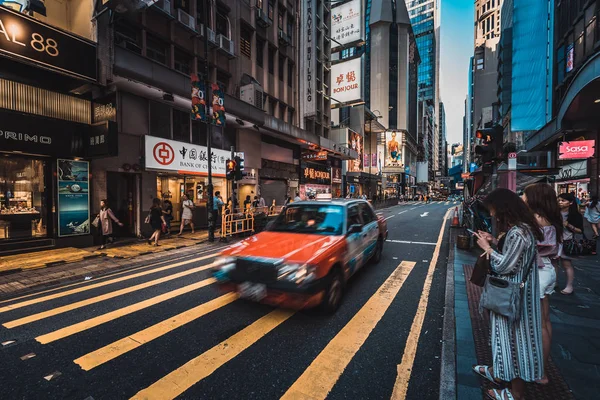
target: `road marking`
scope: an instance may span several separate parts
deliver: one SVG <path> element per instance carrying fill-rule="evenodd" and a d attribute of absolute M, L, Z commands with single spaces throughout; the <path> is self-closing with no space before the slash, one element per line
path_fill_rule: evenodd
<path fill-rule="evenodd" d="M 420 217 L 424 217 L 428 216 L 429 212 L 424 212 L 424 213 L 420 215 Z"/>
<path fill-rule="evenodd" d="M 386 221 L 391 218 L 395 217 L 395 215 L 392 215 L 388 217 L 383 220 Z"/>
<path fill-rule="evenodd" d="M 396 215 L 400 215 L 408 211 L 409 210 L 405 210 L 401 212 Z"/>
<path fill-rule="evenodd" d="M 94 284 L 80 288 L 69 290 L 65 292 L 58 293 L 6 306 L 0 308 L 0 313 L 10 311 L 27 306 L 59 298 L 97 288 L 124 281 L 167 270 L 191 263 L 208 259 L 216 256 L 220 253 L 217 252 L 204 256 L 168 265 L 147 271 L 142 272 Z"/>
<path fill-rule="evenodd" d="M 69 304 L 32 315 L 4 323 L 3 326 L 9 329 L 53 316 L 89 305 L 113 298 L 153 286 L 199 272 L 206 270 L 212 267 L 213 263 L 206 265 L 181 272 L 171 275 L 119 290 L 77 302 Z"/>
<path fill-rule="evenodd" d="M 192 386 L 213 373 L 219 368 L 234 358 L 296 313 L 288 310 L 276 309 L 222 342 L 182 366 L 134 395 L 131 399 L 173 399 L 180 395 Z"/>
<path fill-rule="evenodd" d="M 151 298 L 83 321 L 57 330 L 34 338 L 41 344 L 47 344 L 81 332 L 141 310 L 182 295 L 212 284 L 216 282 L 215 278 L 210 278 L 198 282 Z"/>
<path fill-rule="evenodd" d="M 152 341 L 180 327 L 231 303 L 239 298 L 236 293 L 228 293 L 217 298 L 162 321 L 141 331 L 135 333 L 112 343 L 104 347 L 89 353 L 75 360 L 74 363 L 78 364 L 83 370 L 88 371 L 111 360 Z"/>
<path fill-rule="evenodd" d="M 329 393 L 356 353 L 362 346 L 393 301 L 406 279 L 417 263 L 403 261 L 351 320 L 328 344 L 310 365 L 281 398 L 286 400 L 297 399 L 325 399 Z"/>
<path fill-rule="evenodd" d="M 393 392 L 391 398 L 393 400 L 404 400 L 406 396 L 420 336 L 427 308 L 429 295 L 434 271 L 439 255 L 448 214 L 450 213 L 450 208 L 444 217 L 435 248 L 431 260 L 418 306 L 405 347 L 401 363 L 397 368 L 397 376 Z"/>
<path fill-rule="evenodd" d="M 394 243 L 409 244 L 415 244 L 428 245 L 432 245 L 434 246 L 438 243 L 428 242 L 409 241 L 397 240 L 393 240 L 389 239 L 385 241 L 388 242 Z"/>

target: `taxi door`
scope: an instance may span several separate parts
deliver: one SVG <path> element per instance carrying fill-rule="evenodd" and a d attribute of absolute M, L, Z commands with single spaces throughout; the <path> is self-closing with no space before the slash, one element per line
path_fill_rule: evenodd
<path fill-rule="evenodd" d="M 346 255 L 346 264 L 348 268 L 349 275 L 353 275 L 360 267 L 363 263 L 363 253 L 366 247 L 364 237 L 364 231 L 351 234 L 346 237 L 347 247 L 348 251 Z M 347 213 L 347 230 L 353 225 L 363 225 L 360 214 L 360 210 L 358 204 L 353 204 L 348 206 Z"/>
<path fill-rule="evenodd" d="M 362 222 L 363 220 L 363 239 L 365 248 L 364 249 L 364 256 L 365 261 L 369 259 L 375 252 L 379 235 L 379 228 L 377 218 L 370 205 L 366 203 L 361 203 L 359 206 Z"/>

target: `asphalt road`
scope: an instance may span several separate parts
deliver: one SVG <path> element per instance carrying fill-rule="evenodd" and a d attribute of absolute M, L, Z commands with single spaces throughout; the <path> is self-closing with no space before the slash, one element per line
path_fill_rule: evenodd
<path fill-rule="evenodd" d="M 349 282 L 342 305 L 334 316 L 325 316 L 313 311 L 294 312 L 238 300 L 231 294 L 224 295 L 216 290 L 208 268 L 219 246 L 208 248 L 194 256 L 176 259 L 157 259 L 155 264 L 84 282 L 64 286 L 0 303 L 0 399 L 124 399 L 133 398 L 228 399 L 328 398 L 333 399 L 438 399 L 447 242 L 448 220 L 442 241 L 440 233 L 444 216 L 453 203 L 403 204 L 380 212 L 387 218 L 390 233 L 380 264 L 366 266 Z M 440 258 L 430 266 L 437 252 Z"/>

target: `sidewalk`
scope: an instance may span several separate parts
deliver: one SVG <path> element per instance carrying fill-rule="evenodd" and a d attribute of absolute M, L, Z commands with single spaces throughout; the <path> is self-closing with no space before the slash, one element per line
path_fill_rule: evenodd
<path fill-rule="evenodd" d="M 0 299 L 28 290 L 70 281 L 83 279 L 87 277 L 91 278 L 118 270 L 160 261 L 156 254 L 172 250 L 183 249 L 177 256 L 197 253 L 199 249 L 195 245 L 207 243 L 208 231 L 198 231 L 194 234 L 188 232 L 179 237 L 175 236 L 171 238 L 161 240 L 159 247 L 150 246 L 144 241 L 138 239 L 124 240 L 99 251 L 97 246 L 85 249 L 65 248 L 0 257 Z"/>
<path fill-rule="evenodd" d="M 598 399 L 600 385 L 600 256 L 590 256 L 574 261 L 576 271 L 575 294 L 571 296 L 556 294 L 551 296 L 551 318 L 553 326 L 553 339 L 550 365 L 546 369 L 550 382 L 547 386 L 527 384 L 527 399 Z M 476 248 L 468 252 L 455 247 L 456 237 L 463 229 L 453 229 L 450 233 L 450 252 L 448 261 L 446 305 L 444 327 L 444 342 L 440 391 L 440 399 L 485 399 L 485 391 L 493 386 L 472 372 L 472 364 L 491 364 L 491 354 L 489 343 L 489 321 L 488 316 L 479 314 L 478 308 L 481 288 L 470 283 L 469 279 L 476 259 L 479 253 Z M 562 289 L 565 284 L 565 275 L 561 270 L 557 281 Z"/>

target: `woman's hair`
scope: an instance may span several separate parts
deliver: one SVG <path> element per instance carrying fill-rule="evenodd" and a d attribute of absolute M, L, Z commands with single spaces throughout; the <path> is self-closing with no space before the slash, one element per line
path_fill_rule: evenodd
<path fill-rule="evenodd" d="M 152 202 L 152 207 L 160 207 L 161 203 L 160 199 L 156 198 L 154 198 Z"/>
<path fill-rule="evenodd" d="M 103 203 L 104 203 L 104 208 L 109 208 L 107 199 L 101 199 L 100 202 Z"/>
<path fill-rule="evenodd" d="M 592 196 L 591 199 L 590 203 L 588 205 L 589 208 L 595 208 L 597 205 L 599 201 L 599 197 L 597 196 Z"/>
<path fill-rule="evenodd" d="M 543 183 L 536 183 L 527 186 L 524 191 L 527 204 L 534 213 L 545 219 L 555 228 L 557 240 L 561 243 L 564 228 L 562 216 L 556 199 L 556 192 L 549 184 Z"/>
<path fill-rule="evenodd" d="M 532 212 L 522 199 L 515 193 L 507 189 L 500 188 L 493 191 L 485 198 L 483 202 L 486 207 L 491 211 L 493 210 L 501 230 L 507 230 L 511 227 L 516 226 L 522 226 L 526 225 L 531 228 L 533 234 L 537 240 L 542 241 L 543 237 L 542 231 Z"/>
<path fill-rule="evenodd" d="M 171 201 L 167 199 L 168 200 L 164 200 L 164 203 L 167 204 L 172 204 L 172 202 Z"/>
<path fill-rule="evenodd" d="M 558 196 L 558 197 L 568 201 L 571 203 L 568 212 L 569 212 L 567 220 L 571 223 L 573 223 L 573 221 L 577 221 L 582 218 L 577 205 L 576 202 L 574 195 L 570 193 L 563 193 Z"/>

